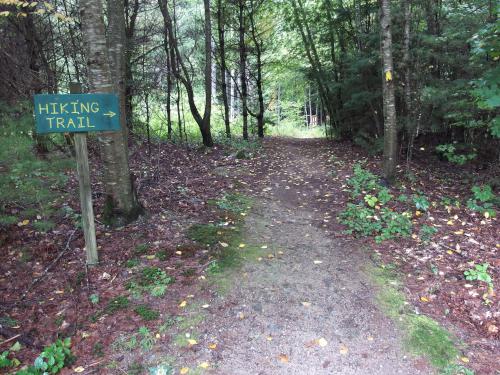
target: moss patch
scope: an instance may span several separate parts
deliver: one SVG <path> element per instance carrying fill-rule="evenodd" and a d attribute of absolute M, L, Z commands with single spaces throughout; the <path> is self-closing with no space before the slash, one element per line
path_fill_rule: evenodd
<path fill-rule="evenodd" d="M 457 348 L 452 335 L 435 321 L 427 316 L 414 314 L 410 309 L 404 294 L 401 290 L 401 282 L 396 271 L 395 267 L 388 265 L 383 265 L 378 267 L 371 267 L 367 270 L 373 281 L 380 289 L 377 294 L 376 300 L 382 311 L 399 324 L 405 336 L 405 343 L 408 351 L 413 354 L 422 356 L 428 359 L 431 364 L 440 370 L 446 369 L 453 365 L 459 355 L 459 351 Z"/>

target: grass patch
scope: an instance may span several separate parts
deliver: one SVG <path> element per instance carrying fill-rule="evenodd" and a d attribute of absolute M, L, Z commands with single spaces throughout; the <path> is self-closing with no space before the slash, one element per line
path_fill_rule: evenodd
<path fill-rule="evenodd" d="M 460 353 L 455 343 L 452 335 L 435 321 L 427 316 L 415 314 L 409 307 L 404 294 L 400 289 L 401 284 L 395 267 L 390 265 L 385 265 L 377 267 L 371 267 L 368 271 L 373 281 L 380 289 L 377 294 L 376 300 L 382 311 L 400 325 L 401 330 L 403 331 L 405 344 L 409 352 L 427 358 L 431 364 L 441 371 L 453 367 L 456 360 Z"/>
<path fill-rule="evenodd" d="M 159 318 L 160 314 L 159 312 L 151 308 L 147 305 L 138 305 L 134 310 L 134 312 L 140 316 L 143 320 L 148 321 L 156 320 Z"/>
<path fill-rule="evenodd" d="M 406 317 L 405 321 L 408 331 L 407 344 L 410 352 L 419 355 L 427 357 L 432 364 L 440 369 L 444 368 L 453 362 L 458 357 L 459 353 L 449 332 L 444 329 L 438 323 L 427 316 L 411 314 Z"/>
<path fill-rule="evenodd" d="M 134 253 L 138 255 L 144 255 L 149 250 L 150 246 L 148 243 L 144 243 L 136 246 L 134 250 Z"/>
<path fill-rule="evenodd" d="M 118 296 L 110 300 L 106 306 L 103 311 L 106 314 L 111 315 L 115 313 L 120 310 L 126 309 L 129 306 L 130 302 L 127 297 L 123 296 Z"/>
<path fill-rule="evenodd" d="M 188 230 L 187 234 L 190 239 L 204 245 L 214 245 L 220 241 L 218 240 L 222 240 L 224 231 L 219 227 L 213 224 L 193 224 Z"/>

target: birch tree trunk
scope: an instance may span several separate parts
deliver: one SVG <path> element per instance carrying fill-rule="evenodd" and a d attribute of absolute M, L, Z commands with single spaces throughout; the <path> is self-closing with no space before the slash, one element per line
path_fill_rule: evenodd
<path fill-rule="evenodd" d="M 395 104 L 394 83 L 392 48 L 391 23 L 391 4 L 390 0 L 381 0 L 380 18 L 381 34 L 381 48 L 383 73 L 382 75 L 384 123 L 384 142 L 383 165 L 384 177 L 391 183 L 394 179 L 396 170 L 398 146 L 396 114 Z"/>
<path fill-rule="evenodd" d="M 120 225 L 136 219 L 143 210 L 137 199 L 133 185 L 129 167 L 126 138 L 122 120 L 122 131 L 99 133 L 99 138 L 103 163 L 106 195 L 106 204 L 104 210 L 104 216 L 109 223 Z M 105 32 L 101 0 L 80 0 L 83 39 L 87 49 L 87 63 L 91 88 L 91 92 L 112 93 L 117 89 L 113 84 Z M 115 68 L 117 63 L 112 63 Z M 118 32 L 116 27 L 114 32 Z"/>

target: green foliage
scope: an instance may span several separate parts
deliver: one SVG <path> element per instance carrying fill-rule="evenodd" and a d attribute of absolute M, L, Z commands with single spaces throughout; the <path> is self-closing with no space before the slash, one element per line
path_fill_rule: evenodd
<path fill-rule="evenodd" d="M 223 196 L 223 197 L 215 201 L 215 205 L 222 210 L 230 211 L 231 212 L 240 213 L 244 212 L 248 210 L 251 203 L 251 200 L 247 197 L 241 194 L 235 193 L 230 193 Z"/>
<path fill-rule="evenodd" d="M 413 197 L 413 201 L 417 210 L 426 211 L 429 209 L 430 205 L 430 204 L 426 196 L 424 195 L 414 195 Z"/>
<path fill-rule="evenodd" d="M 366 195 L 364 198 L 364 200 L 368 206 L 374 208 L 378 201 L 378 198 L 374 196 L 370 195 Z"/>
<path fill-rule="evenodd" d="M 450 363 L 454 361 L 458 354 L 458 352 L 450 335 L 446 330 L 440 327 L 438 323 L 424 315 L 418 315 L 412 314 L 407 317 L 406 321 L 408 325 L 409 331 L 407 343 L 411 351 L 418 355 L 422 355 L 428 358 L 433 365 L 439 368 L 444 368 Z"/>
<path fill-rule="evenodd" d="M 481 213 L 488 217 L 496 217 L 496 212 L 494 206 L 497 201 L 497 198 L 488 184 L 483 186 L 474 186 L 472 189 L 473 197 L 468 200 L 467 204 L 468 208 Z"/>
<path fill-rule="evenodd" d="M 60 151 L 51 150 L 47 157 L 38 158 L 35 152 L 35 142 L 31 134 L 33 127 L 33 119 L 30 108 L 21 107 L 11 111 L 0 111 L 0 224 L 0 228 L 28 220 L 33 224 L 36 230 L 43 232 L 51 230 L 55 224 L 48 218 L 54 214 L 52 207 L 55 201 L 60 195 L 67 180 L 66 172 L 74 167 L 74 162 Z M 15 111 L 19 111 L 25 115 L 20 116 Z"/>
<path fill-rule="evenodd" d="M 389 203 L 392 197 L 388 189 L 379 185 L 377 176 L 368 171 L 364 170 L 360 164 L 355 164 L 353 169 L 354 175 L 347 181 L 351 189 L 351 197 L 357 199 L 362 194 L 368 192 L 372 193 L 364 195 L 363 200 L 366 204 L 358 203 L 348 203 L 346 209 L 341 212 L 338 220 L 349 228 L 347 232 L 365 236 L 374 236 L 377 243 L 399 237 L 408 237 L 411 233 L 412 225 L 411 221 L 406 214 L 402 214 L 385 207 L 378 210 L 377 203 L 384 204 Z"/>
<path fill-rule="evenodd" d="M 138 334 L 140 338 L 140 342 L 139 342 L 141 347 L 144 351 L 148 351 L 151 350 L 155 343 L 155 341 L 154 337 L 151 333 L 148 328 L 143 326 L 139 328 L 138 333 Z"/>
<path fill-rule="evenodd" d="M 189 238 L 193 240 L 202 244 L 209 245 L 214 245 L 220 241 L 222 233 L 222 229 L 215 225 L 211 224 L 193 224 L 188 230 L 187 234 Z"/>
<path fill-rule="evenodd" d="M 420 237 L 422 241 L 426 243 L 430 241 L 434 235 L 438 232 L 438 229 L 432 226 L 425 225 L 421 225 L 423 226 L 420 229 Z"/>
<path fill-rule="evenodd" d="M 74 362 L 75 358 L 71 351 L 71 338 L 67 338 L 63 340 L 58 339 L 55 343 L 47 347 L 45 347 L 41 354 L 34 360 L 34 365 L 19 371 L 15 375 L 34 375 L 57 374 L 66 366 L 70 365 Z"/>
<path fill-rule="evenodd" d="M 125 263 L 125 267 L 130 268 L 132 268 L 138 266 L 140 264 L 140 260 L 136 258 L 132 258 L 134 259 L 128 259 Z"/>
<path fill-rule="evenodd" d="M 444 375 L 475 375 L 475 372 L 462 365 L 451 364 L 444 368 L 443 371 L 439 374 Z"/>
<path fill-rule="evenodd" d="M 464 274 L 466 280 L 472 281 L 476 281 L 476 280 L 484 282 L 491 288 L 493 288 L 493 282 L 491 276 L 488 272 L 489 263 L 484 263 L 482 264 L 476 264 L 474 268 L 471 268 L 465 271 Z"/>
<path fill-rule="evenodd" d="M 130 303 L 130 302 L 127 297 L 123 296 L 117 296 L 109 301 L 105 308 L 103 312 L 107 314 L 111 315 L 115 313 L 120 310 L 127 309 Z"/>
<path fill-rule="evenodd" d="M 148 321 L 155 320 L 159 318 L 160 314 L 159 312 L 151 308 L 147 305 L 139 305 L 134 309 L 134 313 L 135 312 L 145 320 Z"/>
<path fill-rule="evenodd" d="M 160 297 L 164 295 L 167 289 L 168 285 L 174 282 L 173 278 L 167 275 L 165 271 L 157 267 L 144 267 L 141 271 L 139 276 L 126 284 L 126 288 L 131 291 L 134 298 L 138 298 L 142 292 L 147 292 L 154 297 Z"/>
<path fill-rule="evenodd" d="M 89 300 L 93 305 L 97 305 L 99 302 L 100 301 L 99 294 L 94 293 L 89 296 Z"/>
<path fill-rule="evenodd" d="M 20 361 L 14 357 L 12 356 L 10 351 L 5 351 L 0 354 L 0 369 L 5 368 L 11 368 L 16 367 L 20 365 Z"/>
<path fill-rule="evenodd" d="M 368 171 L 364 169 L 360 163 L 356 163 L 353 168 L 354 175 L 348 180 L 348 184 L 351 188 L 351 197 L 356 198 L 364 192 L 371 192 L 380 188 L 377 176 Z"/>
<path fill-rule="evenodd" d="M 464 165 L 467 162 L 476 158 L 477 154 L 475 152 L 463 153 L 457 153 L 457 148 L 455 144 L 441 144 L 436 147 L 436 151 L 442 154 L 449 162 L 460 165 Z"/>
<path fill-rule="evenodd" d="M 135 247 L 134 251 L 137 255 L 141 255 L 146 254 L 150 247 L 151 246 L 147 243 L 142 243 L 144 244 L 140 244 Z"/>

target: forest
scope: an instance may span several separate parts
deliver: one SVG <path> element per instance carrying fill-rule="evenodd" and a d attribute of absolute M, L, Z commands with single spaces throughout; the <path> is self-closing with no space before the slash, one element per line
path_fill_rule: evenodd
<path fill-rule="evenodd" d="M 36 374 L 414 374 L 475 375 L 500 373 L 500 302 L 496 293 L 500 280 L 500 41 L 499 2 L 487 0 L 0 0 L 0 291 L 0 373 L 25 375 Z"/>

